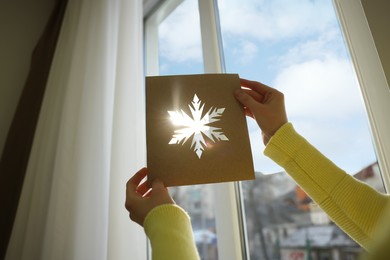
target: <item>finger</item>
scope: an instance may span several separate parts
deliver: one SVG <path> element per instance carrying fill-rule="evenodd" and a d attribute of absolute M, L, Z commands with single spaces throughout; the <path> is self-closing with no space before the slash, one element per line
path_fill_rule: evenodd
<path fill-rule="evenodd" d="M 250 109 L 249 109 L 245 107 L 244 106 L 245 115 L 254 119 L 255 119 L 253 114 Z"/>
<path fill-rule="evenodd" d="M 242 89 L 242 91 L 243 91 L 249 95 L 254 99 L 259 102 L 262 102 L 264 98 L 264 96 L 263 95 L 256 92 L 252 90 L 248 89 Z"/>
<path fill-rule="evenodd" d="M 248 89 L 240 89 L 252 97 L 256 101 L 261 103 L 263 101 L 264 97 L 264 96 L 252 90 Z M 244 106 L 243 108 L 244 108 L 245 115 L 249 117 L 254 118 L 254 116 L 251 110 Z"/>
<path fill-rule="evenodd" d="M 155 179 L 152 184 L 152 190 L 154 190 L 156 192 L 160 192 L 162 191 L 167 192 L 167 190 L 162 181 L 158 179 Z"/>
<path fill-rule="evenodd" d="M 164 185 L 162 181 L 158 179 L 155 179 L 152 184 L 152 188 L 148 188 L 148 189 L 143 195 L 143 197 L 147 197 L 148 198 L 152 196 L 152 194 L 158 194 L 155 196 L 161 196 L 162 193 L 160 192 L 164 192 L 164 188 L 166 192 L 168 192 L 166 187 Z"/>
<path fill-rule="evenodd" d="M 142 180 L 147 174 L 147 168 L 143 168 L 138 171 L 138 172 L 133 175 L 127 183 L 127 188 L 135 191 L 137 187 Z"/>
<path fill-rule="evenodd" d="M 264 95 L 268 92 L 273 90 L 274 89 L 266 85 L 256 81 L 253 81 L 245 79 L 240 78 L 240 80 L 241 86 L 249 88 L 259 93 L 260 94 Z"/>
<path fill-rule="evenodd" d="M 162 181 L 156 178 L 152 184 L 152 188 L 151 192 L 148 196 L 152 199 L 159 202 L 157 203 L 159 204 L 164 204 L 175 203 L 171 196 L 170 197 L 169 192 Z"/>
<path fill-rule="evenodd" d="M 164 185 L 162 181 L 158 179 L 155 179 L 152 184 L 152 188 L 150 194 L 148 194 L 149 198 L 153 193 L 153 196 L 157 196 L 161 198 L 162 198 L 168 195 L 168 190 Z"/>
<path fill-rule="evenodd" d="M 143 195 L 144 198 L 150 198 L 154 192 L 154 194 L 157 194 L 157 196 L 161 196 L 158 193 L 158 188 L 154 187 L 156 188 L 153 188 L 153 184 L 152 183 L 152 188 L 149 188 Z"/>
<path fill-rule="evenodd" d="M 148 191 L 143 194 L 143 198 L 149 198 L 152 194 L 153 191 L 152 188 L 150 188 L 147 190 Z"/>
<path fill-rule="evenodd" d="M 261 104 L 255 100 L 252 96 L 248 94 L 244 91 L 240 89 L 239 89 L 235 91 L 235 95 L 237 99 L 243 106 L 252 111 L 255 111 Z"/>
<path fill-rule="evenodd" d="M 152 187 L 147 190 L 143 195 L 143 197 L 145 197 L 150 198 L 154 192 L 155 195 L 156 193 L 158 197 L 159 196 L 161 195 L 161 192 L 164 188 L 167 192 L 167 188 L 164 185 L 162 181 L 158 179 L 155 179 L 152 183 Z M 148 185 L 147 183 L 146 185 Z"/>
<path fill-rule="evenodd" d="M 144 182 L 142 183 L 137 187 L 136 192 L 142 196 L 144 196 L 150 189 L 150 187 L 148 187 L 147 182 Z"/>

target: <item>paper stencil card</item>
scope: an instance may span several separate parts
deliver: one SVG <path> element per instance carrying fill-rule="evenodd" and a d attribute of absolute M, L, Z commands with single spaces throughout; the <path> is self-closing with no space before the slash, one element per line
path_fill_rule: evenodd
<path fill-rule="evenodd" d="M 147 142 L 147 166 L 149 170 L 148 180 L 149 184 L 156 178 L 160 179 L 168 186 L 172 186 L 211 183 L 254 179 L 254 170 L 245 115 L 241 106 L 234 97 L 234 90 L 240 88 L 240 82 L 237 74 L 203 74 L 201 75 L 160 76 L 146 78 L 146 120 Z"/>

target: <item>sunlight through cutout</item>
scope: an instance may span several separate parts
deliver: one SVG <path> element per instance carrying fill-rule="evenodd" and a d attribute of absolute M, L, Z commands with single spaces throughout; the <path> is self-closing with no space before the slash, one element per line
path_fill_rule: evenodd
<path fill-rule="evenodd" d="M 181 109 L 180 111 L 168 111 L 171 121 L 175 125 L 184 127 L 175 131 L 169 144 L 180 144 L 184 145 L 191 136 L 193 136 L 191 146 L 198 157 L 200 159 L 205 147 L 209 146 L 208 145 L 203 135 L 207 136 L 214 144 L 217 141 L 227 141 L 229 140 L 221 130 L 221 128 L 210 126 L 208 124 L 219 121 L 225 109 L 226 108 L 215 108 L 211 107 L 207 113 L 202 117 L 204 105 L 195 93 L 192 103 L 188 105 L 192 114 L 192 118 Z"/>

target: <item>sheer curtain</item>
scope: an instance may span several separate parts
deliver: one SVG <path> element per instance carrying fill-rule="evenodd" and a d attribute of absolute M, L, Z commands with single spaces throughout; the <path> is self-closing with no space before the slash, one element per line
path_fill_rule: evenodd
<path fill-rule="evenodd" d="M 7 252 L 7 259 L 146 259 L 146 240 L 142 229 L 131 222 L 124 207 L 126 181 L 136 170 L 145 164 L 145 147 L 142 30 L 142 1 L 122 0 L 69 0 L 46 90 L 12 235 Z"/>

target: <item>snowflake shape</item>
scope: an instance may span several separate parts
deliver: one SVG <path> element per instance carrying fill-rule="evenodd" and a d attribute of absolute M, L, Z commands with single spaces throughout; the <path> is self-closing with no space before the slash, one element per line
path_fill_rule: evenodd
<path fill-rule="evenodd" d="M 205 147 L 208 146 L 204 138 L 204 135 L 208 137 L 212 142 L 221 141 L 227 141 L 229 140 L 221 130 L 222 129 L 208 125 L 214 122 L 219 121 L 225 109 L 226 108 L 215 108 L 211 107 L 207 113 L 202 117 L 204 105 L 195 93 L 192 103 L 188 105 L 192 114 L 192 118 L 181 109 L 180 111 L 168 111 L 171 119 L 174 125 L 182 126 L 183 128 L 174 131 L 172 138 L 168 144 L 180 144 L 184 145 L 191 136 L 193 136 L 191 146 L 198 157 L 200 159 Z"/>

